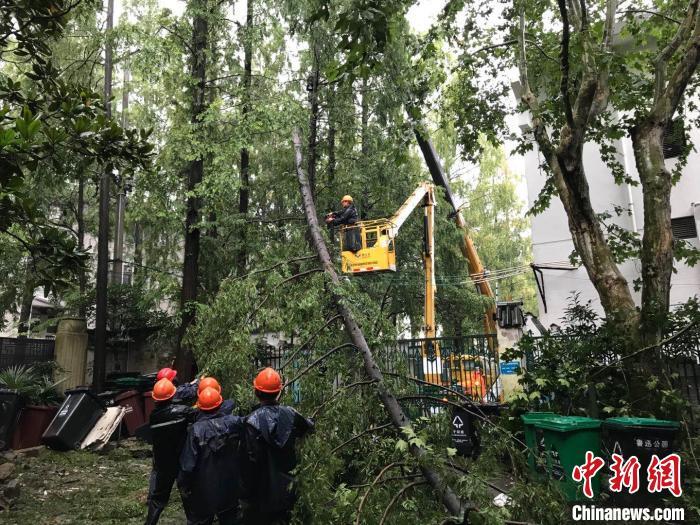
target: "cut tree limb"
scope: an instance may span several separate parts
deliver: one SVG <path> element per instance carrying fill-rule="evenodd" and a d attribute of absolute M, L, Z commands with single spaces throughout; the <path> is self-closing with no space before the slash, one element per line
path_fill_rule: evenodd
<path fill-rule="evenodd" d="M 394 426 L 401 431 L 411 429 L 410 419 L 406 416 L 397 399 L 388 388 L 361 329 L 355 319 L 353 314 L 339 295 L 333 289 L 341 284 L 321 232 L 318 221 L 316 209 L 308 179 L 302 167 L 301 141 L 299 131 L 295 128 L 293 136 L 296 170 L 305 212 L 312 242 L 324 270 L 331 280 L 331 293 L 338 312 L 342 316 L 344 325 L 351 340 L 361 354 L 368 377 L 376 382 L 376 390 Z M 441 474 L 426 464 L 425 460 L 428 453 L 423 447 L 411 445 L 409 450 L 419 463 L 421 471 L 452 516 L 462 516 L 465 506 L 454 491 L 445 482 Z"/>

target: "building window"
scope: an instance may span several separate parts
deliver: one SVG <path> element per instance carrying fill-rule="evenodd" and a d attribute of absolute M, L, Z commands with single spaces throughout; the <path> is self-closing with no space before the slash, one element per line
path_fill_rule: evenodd
<path fill-rule="evenodd" d="M 687 216 L 685 217 L 671 218 L 671 224 L 673 236 L 675 240 L 686 239 L 695 239 L 698 235 L 694 216 Z"/>
<path fill-rule="evenodd" d="M 678 157 L 683 153 L 686 148 L 686 138 L 684 122 L 680 117 L 669 122 L 664 131 L 663 154 L 666 159 Z"/>

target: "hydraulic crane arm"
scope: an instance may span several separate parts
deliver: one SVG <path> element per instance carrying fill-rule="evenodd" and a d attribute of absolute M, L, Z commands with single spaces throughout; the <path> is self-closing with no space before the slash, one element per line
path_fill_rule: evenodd
<path fill-rule="evenodd" d="M 431 184 L 423 181 L 413 192 L 389 220 L 391 224 L 389 235 L 391 238 L 395 238 L 404 222 L 408 219 L 413 210 L 423 202 L 426 195 L 432 194 L 433 188 Z M 432 195 L 429 200 L 433 200 Z"/>
<path fill-rule="evenodd" d="M 463 216 L 458 208 L 451 192 L 448 180 L 434 148 L 430 140 L 423 136 L 417 127 L 413 127 L 416 138 L 434 182 L 436 186 L 444 188 L 446 199 L 454 211 L 455 222 L 464 234 L 460 248 L 464 257 L 467 259 L 470 273 L 480 294 L 494 300 L 494 295 L 489 282 L 477 277 L 483 275 L 484 269 L 479 256 L 469 235 L 467 226 Z M 487 310 L 484 319 L 484 325 L 487 333 L 497 333 L 494 319 L 495 308 L 492 304 Z"/>

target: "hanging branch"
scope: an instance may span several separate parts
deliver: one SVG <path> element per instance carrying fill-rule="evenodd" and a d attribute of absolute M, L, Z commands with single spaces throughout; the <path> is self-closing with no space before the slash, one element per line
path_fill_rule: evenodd
<path fill-rule="evenodd" d="M 315 268 L 296 274 L 286 279 L 275 285 L 273 289 L 266 295 L 260 303 L 254 307 L 248 316 L 246 320 L 246 324 L 250 323 L 253 319 L 257 313 L 267 301 L 280 287 L 288 283 L 296 280 L 302 277 L 315 273 L 323 271 L 321 268 Z"/>
<path fill-rule="evenodd" d="M 344 348 L 354 348 L 354 345 L 350 343 L 346 343 L 331 349 L 325 353 L 306 367 L 296 376 L 292 379 L 285 383 L 282 388 L 282 392 L 291 384 L 297 381 L 312 369 L 322 362 L 331 355 L 340 350 Z"/>
<path fill-rule="evenodd" d="M 322 408 L 326 406 L 336 399 L 340 394 L 352 388 L 359 386 L 366 385 L 370 385 L 376 382 L 373 380 L 358 381 L 351 384 L 340 387 L 330 398 L 325 401 L 315 409 L 313 413 L 308 417 L 315 418 Z"/>
<path fill-rule="evenodd" d="M 289 365 L 300 351 L 305 348 L 315 340 L 323 330 L 324 330 L 331 324 L 337 320 L 342 316 L 336 315 L 330 319 L 319 329 L 310 337 L 289 355 L 288 359 L 280 366 L 278 370 L 283 371 L 285 367 Z"/>
<path fill-rule="evenodd" d="M 257 274 L 264 273 L 271 271 L 281 266 L 294 263 L 295 262 L 303 261 L 315 258 L 315 255 L 309 255 L 311 256 L 306 256 L 294 258 L 287 260 L 279 262 L 269 267 L 262 269 L 253 271 L 241 276 L 234 277 L 233 281 L 241 280 Z"/>
<path fill-rule="evenodd" d="M 401 496 L 411 488 L 415 487 L 415 486 L 424 484 L 427 482 L 424 480 L 418 480 L 404 486 L 390 501 L 385 510 L 378 525 L 384 525 L 385 521 L 388 516 L 390 511 L 398 500 L 402 497 Z"/>
<path fill-rule="evenodd" d="M 343 298 L 334 290 L 340 286 L 340 281 L 321 233 L 316 210 L 308 178 L 302 167 L 301 141 L 298 129 L 293 131 L 293 140 L 295 155 L 296 170 L 305 213 L 309 227 L 310 243 L 315 248 L 325 272 L 330 279 L 331 299 L 335 304 L 338 312 L 343 318 L 344 325 L 351 340 L 362 356 L 367 376 L 375 381 L 377 392 L 394 426 L 400 431 L 412 430 L 410 419 L 406 416 L 396 398 L 388 388 L 363 333 Z M 428 453 L 423 447 L 413 444 L 408 448 L 419 464 L 421 471 L 452 516 L 462 516 L 465 506 L 451 487 L 446 484 L 441 475 L 424 461 Z"/>

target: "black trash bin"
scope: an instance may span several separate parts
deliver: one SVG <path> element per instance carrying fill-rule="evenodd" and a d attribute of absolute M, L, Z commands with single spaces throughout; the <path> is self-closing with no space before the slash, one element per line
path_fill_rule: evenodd
<path fill-rule="evenodd" d="M 463 409 L 453 408 L 452 413 L 452 429 L 451 433 L 452 441 L 459 455 L 476 459 L 481 454 L 481 447 L 480 430 L 484 418 L 493 415 L 497 415 L 503 406 L 496 404 L 465 404 Z"/>
<path fill-rule="evenodd" d="M 13 433 L 19 418 L 20 413 L 23 403 L 21 396 L 17 390 L 7 389 L 0 389 L 0 450 L 4 450 L 8 448 L 12 439 Z"/>
<path fill-rule="evenodd" d="M 632 495 L 624 486 L 621 492 L 610 492 L 611 502 L 616 505 L 631 507 L 650 507 L 655 504 L 659 504 L 661 499 L 669 496 L 667 489 L 661 492 L 651 493 L 647 491 L 647 470 L 654 454 L 662 460 L 669 455 L 678 451 L 678 443 L 679 423 L 675 421 L 661 420 L 646 418 L 621 417 L 604 420 L 601 426 L 601 451 L 608 466 L 612 464 L 612 454 L 620 454 L 626 461 L 633 456 L 637 457 L 640 463 L 639 474 L 639 490 Z"/>
<path fill-rule="evenodd" d="M 42 440 L 48 447 L 57 450 L 69 450 L 76 449 L 106 410 L 101 400 L 88 389 L 83 388 L 66 391 L 66 399 L 60 408 L 57 414 L 43 435 Z"/>

